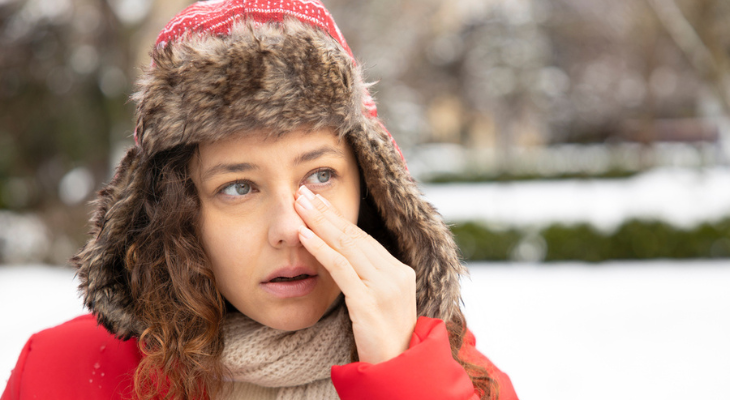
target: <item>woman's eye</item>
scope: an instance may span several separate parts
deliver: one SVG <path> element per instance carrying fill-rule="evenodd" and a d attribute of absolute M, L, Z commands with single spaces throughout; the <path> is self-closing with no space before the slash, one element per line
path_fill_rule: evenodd
<path fill-rule="evenodd" d="M 226 195 L 233 196 L 242 196 L 248 194 L 251 190 L 251 184 L 246 182 L 238 182 L 227 186 L 220 192 Z"/>
<path fill-rule="evenodd" d="M 320 183 L 325 183 L 329 181 L 331 177 L 331 171 L 327 170 L 322 170 L 324 171 L 319 171 L 316 173 L 317 179 Z"/>
<path fill-rule="evenodd" d="M 320 184 L 329 182 L 332 177 L 332 171 L 327 169 L 322 169 L 324 170 L 319 170 L 310 175 L 307 179 L 308 183 L 316 184 Z"/>

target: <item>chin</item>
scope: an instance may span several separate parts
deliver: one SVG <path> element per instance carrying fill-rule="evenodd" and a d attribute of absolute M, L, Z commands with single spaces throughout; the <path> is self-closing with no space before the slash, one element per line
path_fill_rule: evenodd
<path fill-rule="evenodd" d="M 297 307 L 292 307 L 291 309 L 278 311 L 276 316 L 269 315 L 257 321 L 263 324 L 275 329 L 287 331 L 295 331 L 307 328 L 313 326 L 324 315 L 325 309 L 319 311 L 310 309 L 306 310 L 302 310 Z"/>
<path fill-rule="evenodd" d="M 275 329 L 287 331 L 296 331 L 310 327 L 317 323 L 328 311 L 338 303 L 342 293 L 338 291 L 334 293 L 330 293 L 326 295 L 319 293 L 313 296 L 302 297 L 276 301 L 267 301 L 261 302 L 256 306 L 244 303 L 240 305 L 244 307 L 238 307 L 235 303 L 231 303 L 231 305 L 250 318 L 261 324 Z"/>

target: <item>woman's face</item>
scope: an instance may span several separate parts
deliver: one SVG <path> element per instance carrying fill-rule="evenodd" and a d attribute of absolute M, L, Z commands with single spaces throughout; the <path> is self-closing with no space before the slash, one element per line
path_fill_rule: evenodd
<path fill-rule="evenodd" d="M 190 166 L 191 175 L 198 191 L 201 205 L 200 235 L 220 292 L 239 311 L 260 323 L 277 329 L 296 330 L 311 326 L 318 321 L 341 292 L 328 272 L 299 242 L 297 229 L 304 224 L 294 207 L 296 190 L 302 185 L 323 196 L 351 222 L 357 223 L 360 193 L 358 168 L 351 148 L 330 129 L 309 132 L 297 131 L 278 138 L 267 137 L 263 133 L 235 135 L 230 139 L 199 145 L 199 157 L 193 157 Z"/>

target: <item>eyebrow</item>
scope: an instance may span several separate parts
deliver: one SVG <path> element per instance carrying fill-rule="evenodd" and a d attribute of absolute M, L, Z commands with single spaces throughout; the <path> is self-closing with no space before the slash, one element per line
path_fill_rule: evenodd
<path fill-rule="evenodd" d="M 223 164 L 218 164 L 208 169 L 202 173 L 201 178 L 204 181 L 210 178 L 211 176 L 222 173 L 234 173 L 260 169 L 259 165 L 243 162 L 245 163 Z M 345 158 L 345 154 L 341 150 L 327 146 L 323 146 L 323 147 L 300 154 L 293 160 L 293 165 L 299 165 L 303 163 L 315 160 L 325 155 L 332 155 L 341 158 Z"/>
<path fill-rule="evenodd" d="M 214 175 L 222 173 L 229 173 L 242 172 L 259 169 L 257 165 L 249 163 L 236 163 L 234 164 L 218 164 L 208 169 L 201 175 L 201 179 L 204 181 Z"/>
<path fill-rule="evenodd" d="M 323 146 L 323 147 L 301 154 L 294 159 L 294 165 L 298 165 L 307 162 L 312 161 L 325 155 L 332 155 L 341 158 L 345 158 L 345 154 L 341 150 L 328 146 Z"/>

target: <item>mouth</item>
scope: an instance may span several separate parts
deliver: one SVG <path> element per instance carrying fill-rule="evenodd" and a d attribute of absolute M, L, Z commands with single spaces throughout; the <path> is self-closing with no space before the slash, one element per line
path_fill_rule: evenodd
<path fill-rule="evenodd" d="M 306 296 L 314 290 L 318 281 L 318 276 L 313 272 L 304 267 L 299 267 L 287 268 L 285 267 L 274 272 L 266 277 L 264 281 L 260 283 L 260 287 L 266 292 L 276 297 L 281 299 Z"/>
<path fill-rule="evenodd" d="M 275 283 L 280 282 L 289 282 L 298 281 L 312 277 L 313 277 L 313 275 L 305 274 L 301 274 L 293 277 L 285 277 L 281 276 L 270 280 L 269 282 Z"/>

